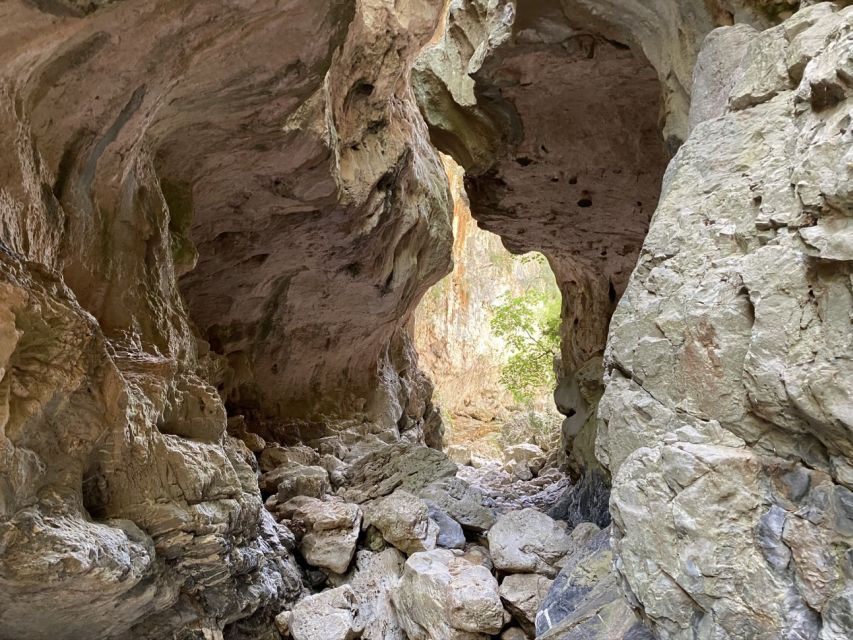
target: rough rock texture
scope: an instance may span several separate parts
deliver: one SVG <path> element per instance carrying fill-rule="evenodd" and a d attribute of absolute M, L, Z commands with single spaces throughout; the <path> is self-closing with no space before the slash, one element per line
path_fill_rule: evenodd
<path fill-rule="evenodd" d="M 632 281 L 614 317 L 607 355 L 607 390 L 602 401 L 598 455 L 614 475 L 611 506 L 618 567 L 630 595 L 655 625 L 656 634 L 666 638 L 774 636 L 829 639 L 849 636 L 853 598 L 850 567 L 853 409 L 850 392 L 853 376 L 853 279 L 853 241 L 849 234 L 853 197 L 851 110 L 853 106 L 853 11 L 825 3 L 806 8 L 777 27 L 752 35 L 732 80 L 715 84 L 722 97 L 706 90 L 709 102 L 693 107 L 716 118 L 697 123 L 668 171 L 661 200 Z M 707 57 L 743 54 L 743 46 L 720 47 L 717 43 L 743 40 L 743 27 L 716 32 Z M 714 86 L 714 80 L 700 75 L 721 65 L 706 64 L 698 70 L 697 85 Z"/>
<path fill-rule="evenodd" d="M 440 527 L 429 517 L 428 508 L 425 502 L 414 495 L 403 490 L 398 490 L 391 494 L 364 504 L 364 527 L 372 526 L 376 528 L 387 542 L 407 554 L 435 549 Z"/>
<path fill-rule="evenodd" d="M 392 590 L 397 586 L 406 558 L 396 549 L 390 548 L 378 553 L 362 550 L 357 553 L 354 567 L 344 580 L 354 591 L 357 603 L 356 626 L 362 629 L 362 640 L 406 640 L 391 601 Z"/>
<path fill-rule="evenodd" d="M 425 502 L 428 508 L 428 514 L 430 519 L 434 521 L 439 528 L 439 532 L 436 541 L 437 546 L 449 549 L 460 549 L 465 547 L 466 539 L 463 530 L 460 524 L 434 503 L 427 500 Z"/>
<path fill-rule="evenodd" d="M 448 186 L 407 84 L 407 68 L 438 25 L 441 6 L 417 0 L 398 6 L 379 0 L 312 2 L 40 2 L 14 0 L 0 6 L 0 346 L 0 635 L 17 638 L 104 637 L 163 638 L 175 632 L 261 636 L 257 621 L 298 596 L 302 587 L 284 543 L 291 539 L 263 510 L 247 448 L 225 435 L 226 412 L 216 387 L 235 410 L 278 419 L 328 413 L 363 416 L 390 430 L 419 430 L 430 412 L 429 385 L 418 372 L 404 326 L 423 291 L 449 269 L 451 246 Z"/>
<path fill-rule="evenodd" d="M 324 501 L 305 496 L 297 496 L 280 505 L 275 511 L 287 521 L 287 525 L 296 536 L 301 554 L 310 565 L 327 569 L 340 575 L 346 572 L 352 559 L 361 527 L 362 514 L 360 509 L 354 505 L 330 500 Z"/>
<path fill-rule="evenodd" d="M 441 452 L 415 445 L 402 443 L 385 446 L 372 451 L 349 466 L 345 473 L 346 489 L 343 495 L 348 499 L 358 503 L 390 494 L 397 488 L 416 493 L 429 484 L 444 477 L 453 477 L 456 473 L 458 467 Z"/>
<path fill-rule="evenodd" d="M 495 524 L 488 532 L 489 550 L 496 568 L 501 571 L 512 573 L 538 573 L 552 577 L 558 573 L 557 566 L 572 547 L 571 541 L 565 523 L 556 521 L 534 509 L 525 509 L 500 515 Z"/>
<path fill-rule="evenodd" d="M 487 568 L 470 562 L 448 550 L 438 549 L 414 554 L 407 560 L 399 586 L 391 595 L 402 626 L 410 640 L 486 640 L 489 635 L 499 633 L 503 627 L 505 614 L 498 593 L 498 584 Z"/>
<path fill-rule="evenodd" d="M 93 316 L 85 312 L 72 292 L 48 268 L 3 248 L 0 252 L 0 368 L 3 374 L 0 396 L 0 466 L 0 636 L 7 638 L 110 637 L 158 638 L 174 627 L 216 629 L 298 596 L 303 587 L 286 545 L 288 536 L 263 509 L 254 472 L 245 459 L 253 456 L 240 442 L 224 435 L 226 415 L 213 390 L 192 373 L 176 374 L 181 368 L 176 360 L 143 351 L 131 340 L 107 339 Z M 195 437 L 171 433 L 167 419 L 184 404 L 210 412 L 194 422 Z M 51 611 L 50 615 L 32 616 L 33 609 Z"/>
<path fill-rule="evenodd" d="M 527 2 L 515 9 L 514 2 L 452 3 L 445 37 L 420 56 L 412 79 L 434 143 L 465 166 L 472 214 L 480 226 L 500 235 L 511 252 L 539 251 L 547 257 L 563 295 L 562 377 L 574 381 L 575 373 L 591 360 L 600 362 L 610 316 L 633 267 L 659 193 L 659 184 L 667 160 L 658 124 L 660 89 L 656 74 L 643 57 L 623 45 L 603 39 L 581 25 L 557 3 Z M 579 398 L 558 408 L 569 416 L 585 412 Z"/>
<path fill-rule="evenodd" d="M 553 581 L 543 576 L 535 574 L 513 574 L 505 577 L 501 583 L 499 593 L 502 601 L 507 609 L 518 623 L 532 635 L 538 610 L 542 601 L 548 593 Z"/>
<path fill-rule="evenodd" d="M 445 511 L 465 529 L 477 533 L 486 532 L 495 522 L 495 517 L 493 511 L 485 505 L 482 493 L 460 478 L 453 477 L 433 482 L 422 489 L 419 493 L 420 497 L 432 502 Z"/>
<path fill-rule="evenodd" d="M 583 525 L 572 533 L 572 540 L 576 546 L 542 602 L 539 610 L 535 617 L 536 637 L 545 640 L 584 640 L 598 638 L 629 640 L 650 640 L 654 637 L 630 607 L 623 597 L 616 574 L 612 570 L 613 555 L 610 545 L 610 530 L 606 529 L 599 531 L 593 525 Z"/>
<path fill-rule="evenodd" d="M 360 636 L 362 629 L 357 619 L 357 605 L 355 593 L 349 584 L 302 599 L 294 608 L 290 615 L 285 614 L 279 624 L 286 627 L 294 640 L 354 640 Z"/>

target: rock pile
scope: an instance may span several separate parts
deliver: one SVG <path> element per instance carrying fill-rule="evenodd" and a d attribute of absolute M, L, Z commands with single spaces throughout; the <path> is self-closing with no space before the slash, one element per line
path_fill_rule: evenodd
<path fill-rule="evenodd" d="M 358 445 L 364 455 L 344 460 L 327 453 L 323 457 L 308 447 L 269 446 L 258 452 L 258 478 L 269 512 L 293 534 L 295 548 L 314 593 L 275 618 L 282 636 L 296 640 L 481 640 L 499 636 L 507 640 L 533 638 L 538 627 L 549 631 L 585 602 L 582 589 L 594 590 L 596 601 L 619 602 L 618 589 L 607 570 L 583 573 L 585 567 L 609 567 L 610 556 L 599 553 L 609 531 L 602 533 L 590 523 L 571 530 L 566 522 L 554 520 L 540 510 L 507 500 L 497 510 L 483 488 L 494 492 L 542 479 L 564 488 L 567 482 L 557 470 L 544 470 L 545 456 L 534 446 L 511 447 L 500 473 L 507 476 L 517 469 L 525 469 L 507 484 L 488 485 L 488 475 L 470 467 L 458 467 L 444 454 L 417 444 L 372 442 Z M 344 483 L 336 489 L 325 468 L 334 468 Z M 464 477 L 479 478 L 479 486 L 468 482 Z M 553 500 L 560 494 L 554 490 L 548 494 Z"/>

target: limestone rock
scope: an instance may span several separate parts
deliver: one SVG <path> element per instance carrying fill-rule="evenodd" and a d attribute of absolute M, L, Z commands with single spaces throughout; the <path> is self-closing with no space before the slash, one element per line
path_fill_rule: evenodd
<path fill-rule="evenodd" d="M 396 612 L 391 601 L 391 592 L 398 584 L 406 558 L 396 549 L 389 548 L 377 553 L 361 549 L 357 554 L 355 563 L 350 573 L 340 579 L 345 584 L 349 585 L 355 594 L 358 609 L 356 626 L 363 627 L 362 638 L 366 640 L 407 640 L 399 623 Z"/>
<path fill-rule="evenodd" d="M 295 533 L 299 542 L 299 549 L 306 561 L 313 566 L 324 568 L 339 574 L 346 573 L 354 553 L 361 527 L 361 509 L 355 505 L 329 500 L 323 501 L 307 496 L 297 496 L 278 506 L 277 513 L 283 518 L 289 520 L 290 529 Z"/>
<path fill-rule="evenodd" d="M 430 483 L 418 492 L 419 496 L 434 503 L 447 513 L 465 529 L 475 532 L 483 532 L 489 529 L 495 521 L 493 510 L 483 504 L 484 500 L 483 495 L 468 483 L 460 478 L 450 477 Z"/>
<path fill-rule="evenodd" d="M 319 454 L 311 448 L 303 445 L 298 446 L 283 447 L 279 445 L 273 445 L 265 448 L 261 451 L 258 460 L 261 471 L 265 473 L 272 471 L 280 467 L 290 465 L 315 466 L 319 464 L 320 458 Z"/>
<path fill-rule="evenodd" d="M 426 503 L 410 493 L 399 489 L 390 495 L 374 500 L 363 505 L 365 527 L 374 526 L 386 541 L 407 554 L 435 549 L 440 528 L 429 516 L 429 511 Z"/>
<path fill-rule="evenodd" d="M 541 575 L 533 574 L 513 574 L 505 577 L 500 585 L 500 597 L 506 608 L 520 625 L 532 635 L 534 631 L 537 612 L 542 601 L 548 593 L 553 581 Z"/>
<path fill-rule="evenodd" d="M 844 523 L 831 515 L 837 500 L 850 489 L 845 469 L 852 455 L 850 395 L 853 303 L 845 221 L 853 210 L 849 118 L 853 88 L 842 80 L 849 75 L 853 9 L 827 4 L 808 7 L 779 26 L 762 32 L 744 56 L 726 113 L 696 126 L 668 169 L 662 198 L 632 279 L 611 324 L 597 450 L 613 474 L 611 506 L 616 564 L 627 594 L 653 624 L 656 635 L 672 638 L 772 635 L 831 638 L 850 600 L 836 560 L 850 551 Z"/>
<path fill-rule="evenodd" d="M 346 499 L 355 502 L 362 502 L 389 494 L 398 488 L 411 492 L 418 492 L 427 485 L 441 478 L 455 475 L 457 468 L 442 452 L 414 444 L 402 443 L 384 446 L 353 462 L 345 473 L 347 486 L 343 494 Z"/>
<path fill-rule="evenodd" d="M 411 640 L 484 640 L 490 635 L 499 633 L 503 627 L 505 614 L 498 593 L 498 583 L 485 567 L 473 564 L 447 550 L 437 549 L 432 551 L 415 553 L 406 562 L 399 585 L 391 596 L 403 628 Z"/>
<path fill-rule="evenodd" d="M 465 547 L 466 539 L 463 530 L 460 524 L 440 508 L 431 501 L 426 500 L 429 518 L 437 524 L 439 531 L 436 543 L 438 547 L 450 549 L 461 549 Z"/>
<path fill-rule="evenodd" d="M 571 541 L 565 523 L 556 521 L 534 509 L 524 509 L 500 515 L 495 524 L 488 532 L 489 551 L 496 569 L 510 573 L 537 573 L 551 577 L 557 575 L 559 563 L 572 547 Z"/>
<path fill-rule="evenodd" d="M 303 599 L 294 607 L 290 615 L 289 626 L 290 633 L 294 640 L 354 640 L 360 636 L 362 630 L 357 619 L 356 595 L 350 586 L 344 585 Z"/>
<path fill-rule="evenodd" d="M 329 492 L 329 478 L 326 470 L 318 466 L 308 466 L 295 465 L 281 467 L 262 476 L 259 483 L 262 490 L 275 492 L 279 503 L 285 502 L 295 496 L 307 496 L 317 498 L 321 497 Z"/>
<path fill-rule="evenodd" d="M 612 570 L 613 555 L 609 545 L 610 531 L 605 529 L 584 537 L 587 541 L 573 551 L 542 602 L 539 611 L 535 615 L 536 637 L 549 640 L 582 640 L 586 638 L 623 638 L 633 640 L 652 640 L 653 636 L 624 599 L 616 576 Z"/>

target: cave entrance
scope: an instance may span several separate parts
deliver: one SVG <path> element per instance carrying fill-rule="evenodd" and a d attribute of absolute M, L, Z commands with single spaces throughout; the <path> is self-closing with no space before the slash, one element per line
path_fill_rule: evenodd
<path fill-rule="evenodd" d="M 463 165 L 470 212 L 480 228 L 497 234 L 511 254 L 542 253 L 553 272 L 562 297 L 558 378 L 554 399 L 565 418 L 562 443 L 568 468 L 576 478 L 591 467 L 604 473 L 595 457 L 596 412 L 603 389 L 603 357 L 610 320 L 635 266 L 660 194 L 663 175 L 676 141 L 664 142 L 664 130 L 673 106 L 657 72 L 640 48 L 619 40 L 621 29 L 608 29 L 609 36 L 602 35 L 598 23 L 564 3 L 532 2 L 500 5 L 485 19 L 465 2 L 451 7 L 444 36 L 422 53 L 413 73 L 413 85 L 434 145 Z"/>
<path fill-rule="evenodd" d="M 435 384 L 434 398 L 441 411 L 445 427 L 444 444 L 460 461 L 468 462 L 472 460 L 505 462 L 505 452 L 516 445 L 533 444 L 552 457 L 559 455 L 562 415 L 556 409 L 553 394 L 559 369 L 561 294 L 551 267 L 541 253 L 510 254 L 498 235 L 479 228 L 472 217 L 463 184 L 464 170 L 448 156 L 442 156 L 454 200 L 454 271 L 433 287 L 420 303 L 415 318 L 415 339 L 420 365 Z"/>

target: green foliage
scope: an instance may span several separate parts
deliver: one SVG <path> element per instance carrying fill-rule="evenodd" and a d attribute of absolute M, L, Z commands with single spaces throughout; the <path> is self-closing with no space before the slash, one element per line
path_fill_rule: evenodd
<path fill-rule="evenodd" d="M 544 389 L 556 385 L 553 362 L 560 348 L 560 296 L 555 287 L 544 289 L 529 289 L 520 295 L 504 297 L 492 310 L 491 328 L 495 335 L 505 340 L 508 348 L 508 358 L 501 371 L 501 382 L 519 403 L 527 403 Z"/>

